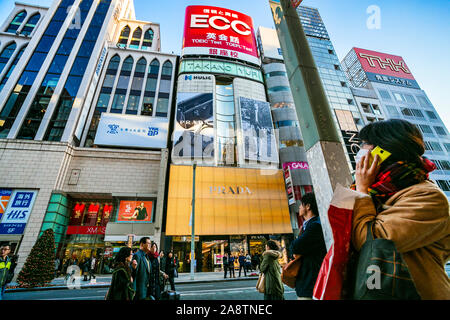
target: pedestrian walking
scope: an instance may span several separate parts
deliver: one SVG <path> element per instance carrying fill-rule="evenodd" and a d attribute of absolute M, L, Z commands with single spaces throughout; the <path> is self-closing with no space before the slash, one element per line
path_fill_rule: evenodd
<path fill-rule="evenodd" d="M 248 272 L 251 272 L 252 271 L 251 256 L 249 253 L 246 256 L 246 262 L 245 260 L 246 267 Z"/>
<path fill-rule="evenodd" d="M 372 123 L 363 128 L 358 135 L 362 142 L 361 149 L 366 153 L 356 165 L 355 184 L 351 187 L 362 195 L 355 201 L 352 229 L 352 242 L 358 252 L 367 239 L 368 224 L 372 224 L 372 231 L 374 238 L 388 239 L 392 241 L 408 267 L 410 275 L 421 298 L 425 300 L 450 300 L 450 280 L 445 271 L 444 266 L 449 257 L 450 247 L 450 228 L 449 203 L 445 195 L 434 182 L 429 179 L 429 173 L 436 169 L 436 165 L 424 157 L 425 147 L 422 134 L 416 126 L 404 120 L 394 119 Z M 374 158 L 370 153 L 377 146 L 392 154 L 380 164 L 380 158 L 377 154 Z"/>
<path fill-rule="evenodd" d="M 241 277 L 241 271 L 243 268 L 244 272 L 244 276 L 248 276 L 246 274 L 246 257 L 243 250 L 242 249 L 238 258 L 239 262 L 239 277 Z"/>
<path fill-rule="evenodd" d="M 235 278 L 235 268 L 234 263 L 236 258 L 230 253 L 229 257 L 228 261 L 229 259 L 229 266 L 228 266 L 230 273 L 230 278 Z"/>
<path fill-rule="evenodd" d="M 278 260 L 282 255 L 280 251 L 280 248 L 277 243 L 273 240 L 269 240 L 266 245 L 266 250 L 263 254 L 263 260 L 261 264 L 260 270 L 264 275 L 265 279 L 264 294 L 264 300 L 284 300 L 284 288 L 283 284 L 281 280 L 281 267 Z"/>
<path fill-rule="evenodd" d="M 161 293 L 163 289 L 163 282 L 165 280 L 168 278 L 167 274 L 160 270 L 160 267 L 158 258 L 159 256 L 158 251 L 158 247 L 156 243 L 152 241 L 151 245 L 150 250 L 148 254 L 150 264 L 149 287 L 148 287 L 150 299 L 159 300 L 161 299 Z M 162 282 L 161 279 L 164 278 Z"/>
<path fill-rule="evenodd" d="M 81 266 L 80 266 L 82 270 L 83 276 L 84 276 L 83 281 L 88 281 L 87 277 L 89 272 L 90 265 L 90 261 L 89 258 L 85 258 L 81 264 Z"/>
<path fill-rule="evenodd" d="M 302 226 L 300 234 L 296 240 L 292 243 L 291 248 L 294 258 L 301 256 L 301 266 L 296 280 L 295 289 L 299 300 L 312 300 L 314 286 L 316 281 L 324 258 L 327 252 L 324 239 L 316 201 L 314 193 L 306 193 L 301 199 L 301 204 L 299 210 L 299 216 L 303 218 L 304 222 Z"/>
<path fill-rule="evenodd" d="M 58 274 L 58 270 L 60 266 L 60 260 L 58 257 L 55 259 L 54 266 L 54 277 L 57 278 Z"/>
<path fill-rule="evenodd" d="M 127 247 L 122 247 L 118 253 L 115 259 L 114 270 L 112 277 L 111 284 L 106 296 L 106 300 L 121 300 L 132 301 L 134 297 L 135 293 L 133 287 L 133 283 L 132 272 L 130 266 L 133 256 L 131 248 Z"/>
<path fill-rule="evenodd" d="M 90 282 L 92 278 L 96 279 L 95 273 L 96 263 L 96 258 L 93 256 L 90 261 L 89 276 L 89 280 Z"/>
<path fill-rule="evenodd" d="M 175 284 L 174 279 L 177 274 L 178 265 L 178 261 L 176 259 L 173 255 L 173 252 L 170 251 L 167 256 L 165 271 L 168 277 L 172 291 L 175 291 Z"/>
<path fill-rule="evenodd" d="M 3 297 L 5 292 L 6 286 L 10 277 L 11 260 L 8 256 L 11 250 L 11 248 L 9 244 L 3 244 L 0 248 L 0 300 L 3 300 Z"/>
<path fill-rule="evenodd" d="M 149 295 L 148 289 L 151 269 L 151 267 L 147 253 L 150 252 L 150 248 L 151 242 L 149 237 L 144 237 L 140 239 L 140 249 L 133 255 L 132 268 L 133 288 L 136 293 L 134 297 L 135 300 L 143 300 L 148 299 Z"/>
<path fill-rule="evenodd" d="M 224 253 L 223 260 L 222 259 L 224 271 L 224 278 L 228 277 L 227 276 L 228 271 L 229 267 L 229 262 L 228 253 Z M 231 270 L 230 272 L 230 278 L 231 276 Z"/>
<path fill-rule="evenodd" d="M 160 270 L 163 270 L 161 271 L 166 272 L 167 257 L 166 257 L 164 252 L 162 249 L 159 254 Z"/>

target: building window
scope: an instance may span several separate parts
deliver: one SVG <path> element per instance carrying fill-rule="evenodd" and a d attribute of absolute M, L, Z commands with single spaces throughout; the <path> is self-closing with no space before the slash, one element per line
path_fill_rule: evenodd
<path fill-rule="evenodd" d="M 22 47 L 14 59 L 8 70 L 5 74 L 0 84 L 0 91 L 1 91 L 8 80 L 15 67 L 20 59 L 27 45 L 26 45 Z"/>
<path fill-rule="evenodd" d="M 425 96 L 416 96 L 419 102 L 419 103 L 422 107 L 426 107 L 430 106 L 430 104 L 428 100 Z"/>
<path fill-rule="evenodd" d="M 129 47 L 132 49 L 139 49 L 140 44 L 142 35 L 142 30 L 139 26 L 133 33 Z"/>
<path fill-rule="evenodd" d="M 154 35 L 154 33 L 152 29 L 149 29 L 145 32 L 142 47 L 143 50 L 147 50 L 151 48 L 152 46 L 153 39 Z"/>
<path fill-rule="evenodd" d="M 300 127 L 298 121 L 286 120 L 282 121 L 278 121 L 274 123 L 275 125 L 275 129 L 283 127 Z"/>
<path fill-rule="evenodd" d="M 125 98 L 128 88 L 129 81 L 130 79 L 134 61 L 132 57 L 130 56 L 124 60 L 118 81 L 114 96 L 113 101 L 110 112 L 113 113 L 122 113 L 123 107 L 125 102 Z"/>
<path fill-rule="evenodd" d="M 38 22 L 40 18 L 40 14 L 38 13 L 35 14 L 29 18 L 24 28 L 22 29 L 21 34 L 27 36 L 31 34 Z"/>
<path fill-rule="evenodd" d="M 16 33 L 20 26 L 24 20 L 27 14 L 26 11 L 21 11 L 16 15 L 10 24 L 6 31 L 8 33 Z"/>
<path fill-rule="evenodd" d="M 122 30 L 119 38 L 118 45 L 120 47 L 124 47 L 124 49 L 127 45 L 129 36 L 131 31 L 129 26 L 125 26 Z"/>
<path fill-rule="evenodd" d="M 1 73 L 16 49 L 16 44 L 17 43 L 13 42 L 4 48 L 0 55 L 0 73 Z"/>
<path fill-rule="evenodd" d="M 392 99 L 388 91 L 384 90 L 378 90 L 379 93 L 382 99 L 383 100 L 388 101 L 392 101 Z"/>
<path fill-rule="evenodd" d="M 438 135 L 444 136 L 448 135 L 447 134 L 444 128 L 439 126 L 435 126 L 434 129 Z"/>
<path fill-rule="evenodd" d="M 159 72 L 160 64 L 158 60 L 154 59 L 150 64 L 148 69 L 147 80 L 144 93 L 144 96 L 141 108 L 141 115 L 153 116 L 155 98 Z"/>
<path fill-rule="evenodd" d="M 425 134 L 433 134 L 433 132 L 430 126 L 426 125 L 419 124 L 417 125 L 424 135 Z"/>
<path fill-rule="evenodd" d="M 351 112 L 346 110 L 340 110 L 334 109 L 341 130 L 348 131 L 358 131 L 358 130 Z"/>
<path fill-rule="evenodd" d="M 426 113 L 429 119 L 433 120 L 437 120 L 437 117 L 435 113 L 431 111 L 426 111 Z"/>
<path fill-rule="evenodd" d="M 268 92 L 269 94 L 277 92 L 290 92 L 290 87 L 284 86 L 274 86 L 276 87 L 268 88 Z"/>
<path fill-rule="evenodd" d="M 373 109 L 372 111 L 371 106 L 370 104 L 362 103 L 361 102 L 361 106 L 364 112 L 367 113 L 373 113 Z"/>
<path fill-rule="evenodd" d="M 171 81 L 173 65 L 170 61 L 166 61 L 163 65 L 162 68 L 160 85 L 156 107 L 156 117 L 167 117 L 168 113 L 169 103 L 169 99 L 171 88 L 172 81 Z"/>
<path fill-rule="evenodd" d="M 287 73 L 283 71 L 272 71 L 274 72 L 270 72 L 266 74 L 266 78 L 269 78 L 279 76 L 287 77 Z"/>
<path fill-rule="evenodd" d="M 450 152 L 450 143 L 443 143 L 445 148 L 447 152 Z"/>
<path fill-rule="evenodd" d="M 235 115 L 234 92 L 233 84 L 231 79 L 216 79 L 216 111 L 217 129 L 218 151 L 218 159 L 219 165 L 236 166 L 236 148 Z"/>
<path fill-rule="evenodd" d="M 444 180 L 436 180 L 437 183 L 442 190 L 446 192 L 450 191 L 450 181 Z"/>
<path fill-rule="evenodd" d="M 145 75 L 146 66 L 147 62 L 145 58 L 141 58 L 137 63 L 136 66 L 131 87 L 126 113 L 129 114 L 138 114 L 138 106 L 140 98 Z"/>

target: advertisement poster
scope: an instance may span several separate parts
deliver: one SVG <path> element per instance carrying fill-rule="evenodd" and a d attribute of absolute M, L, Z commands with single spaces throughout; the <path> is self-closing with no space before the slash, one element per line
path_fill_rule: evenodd
<path fill-rule="evenodd" d="M 186 10 L 184 35 L 183 44 L 183 55 L 210 55 L 238 59 L 260 65 L 260 61 L 257 48 L 253 25 L 252 18 L 242 13 L 227 9 L 217 7 L 205 6 L 188 6 Z"/>
<path fill-rule="evenodd" d="M 12 190 L 10 189 L 0 189 L 0 222 L 1 220 L 3 215 L 7 208 L 12 192 Z"/>
<path fill-rule="evenodd" d="M 264 162 L 278 163 L 278 154 L 274 129 L 271 115 L 270 106 L 268 102 L 254 100 L 241 97 L 239 98 L 240 106 L 240 112 L 241 128 L 240 132 L 242 141 L 244 160 Z"/>
<path fill-rule="evenodd" d="M 120 202 L 118 216 L 116 222 L 122 222 L 120 223 L 131 222 L 143 222 L 150 223 L 154 221 L 152 221 L 153 213 L 153 201 L 140 201 L 122 200 Z"/>
<path fill-rule="evenodd" d="M 31 190 L 15 190 L 12 194 L 11 199 L 8 205 L 7 209 L 4 214 L 0 226 L 0 234 L 23 234 L 36 198 L 38 192 Z"/>
<path fill-rule="evenodd" d="M 175 164 L 177 159 L 184 159 L 210 160 L 214 160 L 214 118 L 213 97 L 213 93 L 189 93 L 179 92 L 177 96 L 177 101 L 175 123 L 174 131 L 173 135 L 174 145 L 172 156 Z"/>
<path fill-rule="evenodd" d="M 94 143 L 96 145 L 147 148 L 167 148 L 168 126 L 168 119 L 164 118 L 156 118 L 147 116 L 127 115 L 108 113 L 102 113 L 98 127 Z"/>

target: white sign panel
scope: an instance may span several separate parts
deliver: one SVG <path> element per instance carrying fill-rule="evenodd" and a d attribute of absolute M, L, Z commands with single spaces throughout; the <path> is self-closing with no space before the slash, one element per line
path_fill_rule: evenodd
<path fill-rule="evenodd" d="M 282 53 L 281 47 L 276 30 L 263 27 L 259 27 L 258 31 L 260 36 L 262 47 L 262 54 L 264 58 L 268 58 L 280 60 L 284 60 Z"/>
<path fill-rule="evenodd" d="M 164 118 L 156 118 L 147 116 L 129 115 L 106 113 L 102 113 L 98 127 L 94 143 L 96 145 L 129 147 L 152 148 L 167 148 L 168 126 L 168 119 Z"/>

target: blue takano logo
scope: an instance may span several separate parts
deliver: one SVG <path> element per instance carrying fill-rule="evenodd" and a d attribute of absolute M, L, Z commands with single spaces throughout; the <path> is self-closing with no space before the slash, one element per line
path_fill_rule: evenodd
<path fill-rule="evenodd" d="M 118 131 L 119 125 L 114 124 L 111 124 L 107 126 L 111 129 L 108 131 L 107 132 L 107 133 L 112 134 L 118 134 Z"/>

